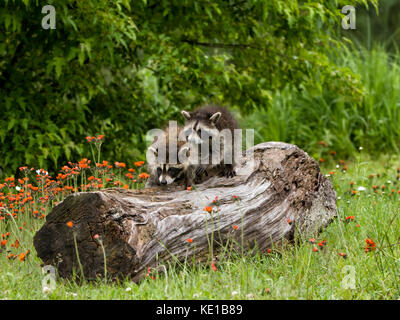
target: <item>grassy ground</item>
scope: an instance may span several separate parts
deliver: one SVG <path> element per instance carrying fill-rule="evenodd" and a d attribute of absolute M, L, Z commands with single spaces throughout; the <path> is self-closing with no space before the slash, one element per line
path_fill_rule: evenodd
<path fill-rule="evenodd" d="M 57 278 L 55 289 L 51 292 L 43 292 L 42 281 L 44 277 L 32 243 L 33 235 L 45 221 L 36 214 L 20 213 L 14 219 L 9 216 L 0 221 L 0 232 L 3 236 L 0 255 L 0 298 L 5 299 L 400 299 L 400 261 L 399 174 L 400 160 L 388 157 L 378 160 L 364 159 L 361 153 L 353 163 L 344 163 L 331 156 L 322 163 L 323 173 L 330 175 L 334 186 L 338 194 L 338 218 L 312 243 L 305 241 L 296 246 L 291 246 L 283 250 L 274 250 L 268 254 L 247 257 L 234 253 L 230 259 L 224 259 L 218 263 L 216 271 L 209 266 L 172 266 L 167 273 L 161 272 L 153 277 L 148 277 L 138 284 L 126 280 L 119 283 L 107 284 L 101 281 L 86 283 L 79 285 L 75 282 Z M 39 195 L 31 202 L 31 210 L 42 207 Z M 372 240 L 369 245 L 369 253 L 365 249 L 367 238 Z M 45 215 L 51 206 L 49 202 L 44 208 Z M 323 239 L 327 241 L 322 247 L 318 245 Z M 31 253 L 21 257 L 28 249 Z M 14 260 L 9 254 L 15 254 Z M 15 239 L 19 240 L 16 248 Z"/>

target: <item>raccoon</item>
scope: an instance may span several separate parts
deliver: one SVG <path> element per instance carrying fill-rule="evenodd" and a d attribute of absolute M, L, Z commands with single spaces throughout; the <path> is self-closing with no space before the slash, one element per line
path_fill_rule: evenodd
<path fill-rule="evenodd" d="M 150 176 L 145 186 L 147 188 L 158 185 L 167 185 L 185 178 L 187 169 L 187 163 L 181 161 L 178 159 L 186 158 L 189 151 L 189 147 L 183 139 L 177 139 L 182 132 L 182 127 L 174 127 L 173 130 L 169 127 L 164 130 L 163 134 L 157 137 L 149 147 L 147 152 L 148 160 L 150 155 L 153 160 L 148 165 Z M 172 153 L 172 158 L 170 158 L 170 149 Z"/>
<path fill-rule="evenodd" d="M 197 176 L 218 165 L 222 169 L 221 174 L 227 177 L 232 177 L 236 175 L 234 169 L 235 165 L 234 148 L 234 130 L 239 128 L 237 121 L 231 113 L 224 107 L 211 105 L 209 106 L 202 107 L 192 112 L 182 111 L 182 114 L 186 119 L 184 130 L 185 137 L 190 144 L 192 149 L 196 149 L 200 156 L 200 158 L 203 158 L 205 152 L 197 150 L 206 142 L 208 142 L 208 157 L 213 156 L 217 151 L 213 150 L 213 145 L 211 141 L 219 139 L 220 145 L 220 164 L 211 164 L 211 161 L 206 164 L 200 164 L 196 167 L 192 164 L 191 169 L 195 172 Z M 231 136 L 231 141 L 227 142 L 222 138 L 222 134 L 227 131 L 229 131 Z M 228 161 L 225 156 L 226 152 L 230 152 L 232 161 Z"/>

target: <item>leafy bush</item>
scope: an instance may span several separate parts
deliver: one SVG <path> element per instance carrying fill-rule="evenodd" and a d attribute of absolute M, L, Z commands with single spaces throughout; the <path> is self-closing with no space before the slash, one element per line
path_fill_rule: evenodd
<path fill-rule="evenodd" d="M 128 162 L 138 158 L 145 146 L 144 136 L 148 129 L 164 125 L 167 119 L 176 118 L 180 109 L 193 107 L 204 102 L 216 102 L 238 107 L 243 112 L 249 112 L 257 108 L 266 108 L 271 104 L 273 92 L 282 89 L 289 83 L 295 88 L 317 89 L 322 86 L 356 101 L 360 99 L 359 85 L 348 70 L 339 68 L 328 59 L 327 51 L 337 44 L 334 34 L 341 19 L 340 8 L 350 1 L 320 0 L 301 2 L 294 0 L 228 0 L 177 0 L 171 1 L 87 0 L 47 1 L 56 7 L 56 30 L 45 30 L 40 26 L 43 15 L 38 0 L 7 0 L 0 3 L 0 144 L 1 167 L 9 172 L 15 171 L 19 165 L 42 166 L 51 170 L 68 160 L 76 159 L 84 154 L 84 136 L 102 133 L 107 138 L 103 154 L 108 158 Z M 367 5 L 368 0 L 357 0 L 352 3 Z"/>

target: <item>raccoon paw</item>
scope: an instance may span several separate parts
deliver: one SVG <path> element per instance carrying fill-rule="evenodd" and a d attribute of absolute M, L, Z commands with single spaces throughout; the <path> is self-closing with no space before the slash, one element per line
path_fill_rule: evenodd
<path fill-rule="evenodd" d="M 236 176 L 236 173 L 234 169 L 232 168 L 230 169 L 225 170 L 225 176 L 229 178 L 234 178 L 232 177 Z"/>
<path fill-rule="evenodd" d="M 223 176 L 228 178 L 232 178 L 237 175 L 236 174 L 236 173 L 233 167 L 232 166 L 228 166 L 223 168 L 221 173 L 220 176 Z"/>

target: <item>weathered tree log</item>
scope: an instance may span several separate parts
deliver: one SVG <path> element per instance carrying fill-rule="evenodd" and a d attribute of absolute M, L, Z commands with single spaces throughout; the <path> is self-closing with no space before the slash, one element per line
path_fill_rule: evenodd
<path fill-rule="evenodd" d="M 247 151 L 237 169 L 238 176 L 230 179 L 214 175 L 188 192 L 183 186 L 158 187 L 140 190 L 109 189 L 72 195 L 56 206 L 48 216 L 47 221 L 34 237 L 34 245 L 43 263 L 57 266 L 60 276 L 69 277 L 73 269 L 80 274 L 73 234 L 75 235 L 80 260 L 86 279 L 104 275 L 104 265 L 103 250 L 98 240 L 93 237 L 97 234 L 101 237 L 106 256 L 107 274 L 112 277 L 131 276 L 135 281 L 144 276 L 148 268 L 174 257 L 180 260 L 187 258 L 203 259 L 209 252 L 209 243 L 212 232 L 214 254 L 231 238 L 242 244 L 246 251 L 256 246 L 259 252 L 263 253 L 274 243 L 281 243 L 283 239 L 292 239 L 296 230 L 304 237 L 316 234 L 336 216 L 336 194 L 329 179 L 321 174 L 318 164 L 303 151 L 294 145 L 271 142 L 258 145 Z M 213 201 L 217 195 L 219 212 L 208 213 L 203 209 L 207 206 L 216 207 Z M 73 230 L 66 225 L 69 220 L 74 222 Z M 187 238 L 193 239 L 193 243 L 188 243 Z M 239 228 L 233 231 L 235 224 Z"/>

